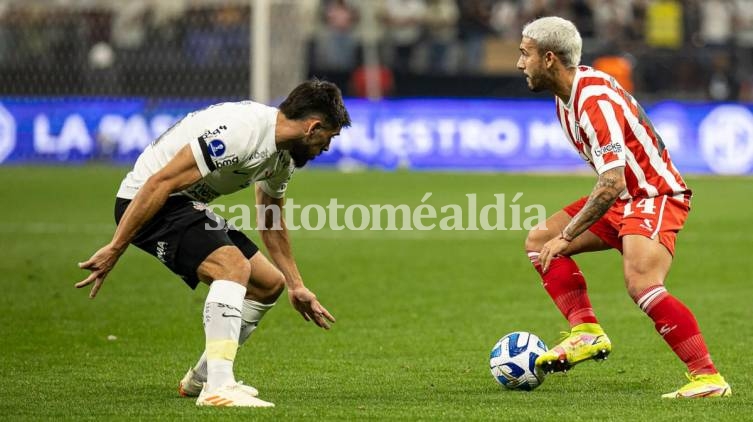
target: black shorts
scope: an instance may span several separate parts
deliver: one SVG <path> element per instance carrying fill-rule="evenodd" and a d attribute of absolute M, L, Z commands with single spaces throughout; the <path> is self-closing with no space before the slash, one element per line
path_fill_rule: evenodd
<path fill-rule="evenodd" d="M 198 284 L 197 268 L 215 250 L 226 245 L 238 247 L 246 258 L 251 258 L 259 249 L 244 233 L 227 224 L 224 219 L 211 212 L 204 203 L 195 201 L 183 196 L 171 196 L 151 220 L 144 225 L 132 240 L 132 244 L 154 256 L 180 277 L 194 290 Z M 115 222 L 119 222 L 131 200 L 116 197 L 115 208 Z"/>

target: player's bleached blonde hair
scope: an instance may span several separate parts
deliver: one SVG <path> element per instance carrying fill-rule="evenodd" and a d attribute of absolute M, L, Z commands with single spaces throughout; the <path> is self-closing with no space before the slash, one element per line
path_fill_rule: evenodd
<path fill-rule="evenodd" d="M 559 57 L 565 67 L 574 67 L 579 65 L 581 57 L 582 45 L 582 39 L 577 29 L 573 23 L 568 20 L 558 17 L 552 16 L 537 19 L 529 23 L 523 28 L 522 35 L 536 41 L 538 50 L 542 52 L 551 51 Z"/>

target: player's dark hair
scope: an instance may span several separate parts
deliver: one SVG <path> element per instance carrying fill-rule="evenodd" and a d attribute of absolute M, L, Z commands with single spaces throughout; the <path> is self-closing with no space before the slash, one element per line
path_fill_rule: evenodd
<path fill-rule="evenodd" d="M 314 78 L 298 85 L 279 106 L 280 111 L 289 119 L 296 120 L 303 119 L 313 115 L 320 115 L 327 129 L 333 129 L 351 126 L 350 116 L 343 103 L 341 91 L 335 84 Z"/>

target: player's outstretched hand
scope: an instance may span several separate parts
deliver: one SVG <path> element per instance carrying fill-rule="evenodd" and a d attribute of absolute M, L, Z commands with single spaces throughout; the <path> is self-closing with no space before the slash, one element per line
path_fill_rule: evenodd
<path fill-rule="evenodd" d="M 303 317 L 307 321 L 312 321 L 317 325 L 325 329 L 330 329 L 330 322 L 334 323 L 335 319 L 318 301 L 315 294 L 305 287 L 300 287 L 292 290 L 288 290 L 289 299 L 292 305 Z"/>
<path fill-rule="evenodd" d="M 92 271 L 88 277 L 81 281 L 75 284 L 75 288 L 81 288 L 93 283 L 95 283 L 91 290 L 89 297 L 94 299 L 108 274 L 112 269 L 121 255 L 119 251 L 108 244 L 100 249 L 86 261 L 78 263 L 79 268 Z"/>

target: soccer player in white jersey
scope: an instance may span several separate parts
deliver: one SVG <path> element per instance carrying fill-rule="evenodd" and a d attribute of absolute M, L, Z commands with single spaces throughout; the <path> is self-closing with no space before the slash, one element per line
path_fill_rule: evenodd
<path fill-rule="evenodd" d="M 330 82 L 310 80 L 296 87 L 277 109 L 249 101 L 219 104 L 188 114 L 142 152 L 131 171 L 122 182 L 116 198 L 115 215 L 118 226 L 111 241 L 78 267 L 92 272 L 75 286 L 79 288 L 94 283 L 89 297 L 95 297 L 105 279 L 130 243 L 156 257 L 194 289 L 200 281 L 210 285 L 203 312 L 206 348 L 198 363 L 180 380 L 179 391 L 184 396 L 198 396 L 196 404 L 206 406 L 270 407 L 274 404 L 258 399 L 256 389 L 235 381 L 233 363 L 238 346 L 246 340 L 286 287 L 290 303 L 306 319 L 327 330 L 335 319 L 304 284 L 293 256 L 282 212 L 285 190 L 294 170 L 327 150 L 333 137 L 351 122 L 338 88 Z M 245 235 L 208 210 L 205 204 L 222 195 L 231 193 L 255 184 L 256 204 L 264 206 L 265 212 L 259 219 L 264 225 L 260 235 L 275 265 L 271 263 Z"/>
<path fill-rule="evenodd" d="M 690 382 L 663 398 L 718 397 L 731 395 L 731 389 L 714 366 L 694 315 L 685 305 L 667 291 L 664 282 L 672 263 L 676 234 L 683 226 L 690 208 L 691 192 L 670 160 L 669 153 L 639 104 L 609 75 L 579 64 L 582 42 L 576 27 L 569 21 L 558 17 L 544 17 L 527 24 L 523 29 L 517 66 L 525 75 L 529 89 L 536 92 L 547 91 L 554 94 L 557 114 L 567 138 L 598 175 L 598 180 L 591 193 L 551 216 L 546 222 L 530 231 L 525 246 L 531 261 L 543 280 L 543 286 L 572 328 L 564 340 L 537 359 L 536 364 L 547 372 L 565 371 L 580 362 L 590 359 L 605 359 L 612 349 L 611 343 L 595 316 L 587 293 L 585 279 L 571 255 L 614 248 L 622 252 L 625 283 L 629 294 L 640 308 L 653 320 L 656 329 L 673 351 L 687 365 Z"/>

